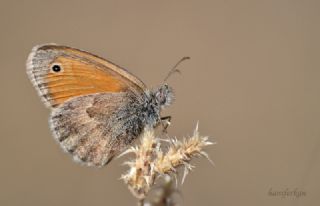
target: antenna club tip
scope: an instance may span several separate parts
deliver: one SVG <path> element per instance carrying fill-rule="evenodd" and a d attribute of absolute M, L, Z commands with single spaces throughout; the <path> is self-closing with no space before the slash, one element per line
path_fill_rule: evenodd
<path fill-rule="evenodd" d="M 166 81 L 174 72 L 181 73 L 180 70 L 176 69 L 176 68 L 179 64 L 185 60 L 187 60 L 191 58 L 188 56 L 184 56 L 186 57 L 181 58 L 174 66 L 169 72 L 165 79 L 163 80 Z"/>

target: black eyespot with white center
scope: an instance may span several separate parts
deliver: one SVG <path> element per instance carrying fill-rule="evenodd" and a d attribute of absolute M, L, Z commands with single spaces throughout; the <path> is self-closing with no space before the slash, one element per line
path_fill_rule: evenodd
<path fill-rule="evenodd" d="M 61 71 L 61 66 L 60 65 L 56 65 L 56 64 L 52 66 L 52 71 L 57 73 Z"/>

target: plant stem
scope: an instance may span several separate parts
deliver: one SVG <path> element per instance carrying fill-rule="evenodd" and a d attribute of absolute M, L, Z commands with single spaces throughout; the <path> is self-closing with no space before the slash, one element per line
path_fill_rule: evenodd
<path fill-rule="evenodd" d="M 144 199 L 139 199 L 138 204 L 138 206 L 143 206 L 144 204 Z"/>

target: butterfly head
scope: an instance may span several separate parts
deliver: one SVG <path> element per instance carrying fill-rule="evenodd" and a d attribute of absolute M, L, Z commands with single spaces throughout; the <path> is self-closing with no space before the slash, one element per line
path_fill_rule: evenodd
<path fill-rule="evenodd" d="M 160 86 L 154 91 L 155 99 L 160 108 L 162 109 L 166 107 L 171 105 L 174 99 L 174 94 L 172 89 L 169 85 L 165 84 L 164 84 Z"/>

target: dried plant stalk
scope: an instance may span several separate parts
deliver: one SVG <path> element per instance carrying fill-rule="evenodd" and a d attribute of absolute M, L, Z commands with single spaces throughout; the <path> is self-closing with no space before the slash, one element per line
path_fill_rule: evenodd
<path fill-rule="evenodd" d="M 130 168 L 127 174 L 123 175 L 121 177 L 125 182 L 128 186 L 131 191 L 136 197 L 140 199 L 144 199 L 146 194 L 147 194 L 154 181 L 155 176 L 154 175 L 154 167 L 153 160 L 154 152 L 159 144 L 158 144 L 157 140 L 154 136 L 154 131 L 150 129 L 144 131 L 142 138 L 141 143 L 139 147 L 132 147 L 128 149 L 125 153 L 135 153 L 135 159 L 131 161 L 125 162 Z"/>
<path fill-rule="evenodd" d="M 191 138 L 184 138 L 181 142 L 175 138 L 169 138 L 165 145 L 167 148 L 165 153 L 163 149 L 164 144 L 160 145 L 160 139 L 154 135 L 154 129 L 146 129 L 141 138 L 141 142 L 139 146 L 130 148 L 124 153 L 134 153 L 135 159 L 132 160 L 125 163 L 129 166 L 128 172 L 121 177 L 128 186 L 133 195 L 140 199 L 144 199 L 154 184 L 156 179 L 164 174 L 177 175 L 177 168 L 183 165 L 184 169 L 183 182 L 187 174 L 194 167 L 189 163 L 193 157 L 203 156 L 209 159 L 207 154 L 203 150 L 204 147 L 215 143 L 208 141 L 208 137 L 199 136 L 198 127 L 197 126 Z"/>

